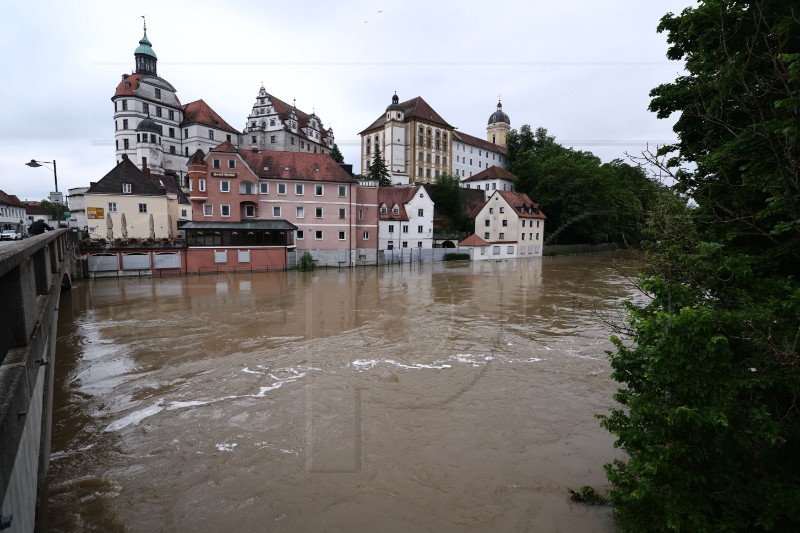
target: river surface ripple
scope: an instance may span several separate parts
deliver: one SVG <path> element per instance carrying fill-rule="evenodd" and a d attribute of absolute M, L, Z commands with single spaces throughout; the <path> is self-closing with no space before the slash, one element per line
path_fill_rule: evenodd
<path fill-rule="evenodd" d="M 615 406 L 606 351 L 610 332 L 601 315 L 618 318 L 620 301 L 635 295 L 617 260 L 608 255 L 468 264 L 244 274 L 161 279 L 131 278 L 83 282 L 61 297 L 48 522 L 51 531 L 504 531 L 614 532 L 609 509 L 572 504 L 567 489 L 588 485 L 606 487 L 602 465 L 620 455 L 594 416 Z"/>

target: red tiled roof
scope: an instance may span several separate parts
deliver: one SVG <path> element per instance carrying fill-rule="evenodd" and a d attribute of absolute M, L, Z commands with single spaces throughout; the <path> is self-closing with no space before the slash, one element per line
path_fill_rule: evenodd
<path fill-rule="evenodd" d="M 417 191 L 417 187 L 380 187 L 378 191 L 379 219 L 388 221 L 392 220 L 405 221 L 409 220 L 409 218 L 404 205 L 413 199 Z M 380 213 L 380 207 L 385 204 L 387 209 L 387 214 Z M 399 214 L 393 214 L 393 209 L 394 205 L 398 205 L 399 209 Z"/>
<path fill-rule="evenodd" d="M 507 154 L 507 150 L 506 147 L 488 141 L 459 131 L 454 131 L 454 135 L 457 140 L 460 140 L 466 144 L 474 146 L 487 150 L 503 154 Z"/>
<path fill-rule="evenodd" d="M 406 121 L 411 118 L 416 118 L 442 125 L 450 129 L 454 128 L 442 118 L 423 98 L 418 96 L 409 100 L 399 103 L 403 110 Z M 379 127 L 386 123 L 386 113 L 384 113 L 377 119 L 359 134 L 361 134 Z"/>
<path fill-rule="evenodd" d="M 139 79 L 146 75 L 140 73 L 127 76 L 121 80 L 116 89 L 114 96 L 130 96 L 134 94 L 134 91 L 138 88 L 139 84 Z M 128 86 L 126 89 L 126 82 Z"/>
<path fill-rule="evenodd" d="M 259 178 L 332 182 L 356 183 L 355 179 L 327 154 L 302 152 L 255 151 L 242 149 L 237 151 Z"/>
<path fill-rule="evenodd" d="M 196 165 L 207 166 L 205 160 L 206 155 L 202 149 L 197 149 L 191 157 L 187 163 L 187 166 L 192 165 Z"/>
<path fill-rule="evenodd" d="M 47 213 L 41 206 L 41 202 L 22 202 L 26 210 L 26 214 L 29 216 L 32 215 L 47 215 Z"/>
<path fill-rule="evenodd" d="M 479 213 L 487 203 L 483 202 L 481 203 L 475 204 L 468 212 L 468 219 L 472 219 L 476 218 Z"/>
<path fill-rule="evenodd" d="M 187 104 L 183 108 L 184 113 L 182 127 L 189 124 L 196 123 L 211 126 L 220 129 L 229 131 L 238 134 L 239 132 L 231 126 L 214 111 L 205 101 L 201 99 Z"/>
<path fill-rule="evenodd" d="M 0 191 L 0 204 L 2 205 L 25 208 L 25 207 L 15 195 L 10 195 L 1 190 Z"/>
<path fill-rule="evenodd" d="M 539 208 L 539 204 L 532 201 L 527 194 L 518 192 L 502 191 L 495 191 L 502 196 L 506 201 L 515 211 L 518 216 L 525 218 L 532 218 L 547 219 L 543 212 Z M 532 212 L 527 212 L 529 208 Z"/>
<path fill-rule="evenodd" d="M 475 234 L 472 234 L 462 241 L 458 243 L 460 247 L 461 246 L 487 246 L 489 243 Z"/>
<path fill-rule="evenodd" d="M 240 151 L 231 143 L 225 140 L 224 142 L 215 147 L 210 150 L 210 152 L 236 153 Z"/>
<path fill-rule="evenodd" d="M 515 182 L 519 179 L 516 176 L 510 172 L 498 166 L 492 166 L 462 181 L 462 182 L 471 182 L 495 179 L 502 179 Z"/>

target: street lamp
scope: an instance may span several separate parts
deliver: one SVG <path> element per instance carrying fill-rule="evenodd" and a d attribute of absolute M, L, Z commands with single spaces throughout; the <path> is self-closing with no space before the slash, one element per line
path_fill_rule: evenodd
<path fill-rule="evenodd" d="M 57 177 L 57 173 L 56 160 L 51 161 L 39 161 L 32 159 L 26 165 L 34 168 L 44 166 L 47 168 L 50 168 L 45 165 L 52 163 L 52 169 L 54 173 L 55 187 L 55 192 L 58 193 Z"/>
<path fill-rule="evenodd" d="M 47 168 L 51 168 L 47 165 L 52 164 L 52 170 L 54 174 L 55 193 L 50 195 L 50 201 L 61 205 L 61 196 L 58 192 L 56 160 L 50 161 L 39 161 L 32 159 L 25 165 L 34 168 L 44 166 Z M 62 215 L 60 211 L 56 213 L 56 220 L 59 221 L 62 219 Z"/>

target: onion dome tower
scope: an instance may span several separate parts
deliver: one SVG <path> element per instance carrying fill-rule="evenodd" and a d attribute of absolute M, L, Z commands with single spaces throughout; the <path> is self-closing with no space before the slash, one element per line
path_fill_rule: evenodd
<path fill-rule="evenodd" d="M 157 57 L 147 36 L 146 31 L 146 21 L 144 24 L 144 34 L 142 38 L 139 42 L 139 45 L 134 52 L 135 60 L 135 73 L 157 76 Z"/>
<path fill-rule="evenodd" d="M 506 137 L 511 128 L 510 127 L 510 119 L 506 113 L 502 109 L 502 103 L 498 100 L 497 108 L 495 112 L 491 114 L 488 120 L 487 131 L 487 141 L 503 146 L 506 146 Z"/>

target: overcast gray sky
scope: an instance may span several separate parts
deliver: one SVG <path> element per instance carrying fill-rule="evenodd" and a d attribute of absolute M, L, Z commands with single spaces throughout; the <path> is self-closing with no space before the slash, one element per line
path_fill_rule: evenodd
<path fill-rule="evenodd" d="M 346 160 L 359 172 L 358 133 L 384 111 L 395 91 L 402 100 L 421 95 L 442 117 L 462 131 L 485 139 L 487 121 L 500 96 L 513 128 L 543 126 L 563 144 L 594 152 L 606 162 L 673 139 L 672 120 L 659 120 L 647 110 L 649 89 L 680 76 L 682 64 L 666 60 L 666 35 L 655 33 L 660 17 L 695 4 L 689 0 L 649 2 L 638 0 L 501 1 L 331 1 L 277 2 L 250 0 L 139 1 L 134 2 L 32 0 L 5 5 L 0 44 L 3 60 L 0 99 L 3 103 L 0 189 L 26 200 L 41 200 L 54 188 L 52 171 L 24 166 L 29 159 L 57 160 L 60 191 L 101 179 L 115 165 L 112 95 L 122 73 L 130 73 L 134 65 L 133 51 L 142 35 L 142 14 L 147 16 L 148 36 L 159 59 L 158 74 L 174 85 L 183 104 L 202 98 L 236 129 L 243 127 L 262 81 L 267 91 L 305 111 L 315 111 L 333 131 Z"/>

